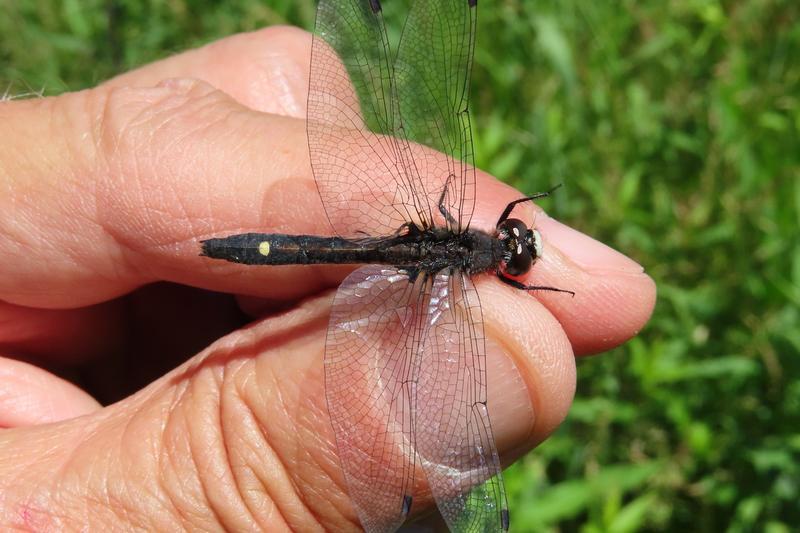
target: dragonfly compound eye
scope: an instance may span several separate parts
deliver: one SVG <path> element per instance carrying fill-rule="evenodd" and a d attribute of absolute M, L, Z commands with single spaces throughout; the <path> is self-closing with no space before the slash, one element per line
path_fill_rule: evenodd
<path fill-rule="evenodd" d="M 504 241 L 506 252 L 505 269 L 506 273 L 512 276 L 518 276 L 526 273 L 531 267 L 533 260 L 531 249 L 535 238 L 525 224 L 525 223 L 517 219 L 507 219 L 499 227 L 500 238 Z"/>

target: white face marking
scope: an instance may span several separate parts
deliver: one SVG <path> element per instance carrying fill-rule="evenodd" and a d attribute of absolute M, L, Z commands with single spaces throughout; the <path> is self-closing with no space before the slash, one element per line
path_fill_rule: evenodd
<path fill-rule="evenodd" d="M 522 252 L 522 245 L 518 243 L 516 252 L 519 256 Z"/>
<path fill-rule="evenodd" d="M 513 229 L 512 227 L 513 234 L 514 232 L 515 237 L 519 237 L 520 235 L 518 228 L 514 227 Z"/>
<path fill-rule="evenodd" d="M 542 257 L 543 252 L 542 239 L 540 234 L 537 230 L 533 230 L 533 234 L 534 250 L 537 258 Z"/>
<path fill-rule="evenodd" d="M 264 241 L 259 244 L 258 250 L 260 254 L 264 256 L 268 256 L 270 252 L 270 244 L 268 241 Z"/>

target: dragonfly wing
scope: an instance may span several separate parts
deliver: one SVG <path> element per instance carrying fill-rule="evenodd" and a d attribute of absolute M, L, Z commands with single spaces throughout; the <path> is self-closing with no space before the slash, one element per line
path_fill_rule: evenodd
<path fill-rule="evenodd" d="M 374 234 L 391 234 L 408 221 L 423 227 L 430 227 L 437 207 L 428 201 L 425 182 L 414 169 L 414 149 L 405 137 L 397 103 L 392 52 L 379 0 L 321 0 L 318 6 L 312 49 L 308 110 L 307 132 L 312 170 L 328 217 L 335 231 L 342 236 L 353 236 L 365 231 Z"/>
<path fill-rule="evenodd" d="M 420 363 L 416 416 L 416 433 L 417 451 L 433 495 L 441 512 L 451 530 L 476 532 L 503 531 L 508 529 L 508 510 L 500 463 L 487 410 L 486 356 L 483 322 L 478 294 L 469 278 L 458 273 L 451 275 L 440 273 L 434 278 L 429 303 L 427 337 L 423 342 L 424 347 Z"/>
<path fill-rule="evenodd" d="M 474 50 L 477 10 L 477 0 L 415 0 L 404 28 L 394 66 L 399 107 L 405 136 L 409 139 L 436 149 L 440 154 L 431 153 L 415 158 L 415 171 L 438 186 L 429 191 L 429 201 L 436 206 L 444 189 L 444 204 L 455 220 L 446 223 L 452 230 L 458 232 L 466 230 L 469 225 L 475 205 L 475 175 L 472 133 L 468 109 L 469 91 Z"/>
<path fill-rule="evenodd" d="M 415 397 L 414 378 L 418 370 L 422 341 L 425 337 L 430 283 L 421 276 L 413 283 L 406 274 L 391 267 L 372 265 L 357 269 L 342 283 L 335 297 L 327 334 L 324 365 L 327 401 L 336 439 L 339 457 L 350 495 L 362 524 L 367 531 L 395 531 L 405 519 L 412 502 L 415 469 L 414 416 Z"/>

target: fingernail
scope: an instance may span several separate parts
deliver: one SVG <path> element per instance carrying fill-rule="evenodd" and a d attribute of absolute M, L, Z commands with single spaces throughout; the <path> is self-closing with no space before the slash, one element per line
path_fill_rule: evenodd
<path fill-rule="evenodd" d="M 623 254 L 604 244 L 553 219 L 541 211 L 536 218 L 536 227 L 546 240 L 577 264 L 586 270 L 614 271 L 633 274 L 644 272 L 644 268 L 636 262 Z"/>

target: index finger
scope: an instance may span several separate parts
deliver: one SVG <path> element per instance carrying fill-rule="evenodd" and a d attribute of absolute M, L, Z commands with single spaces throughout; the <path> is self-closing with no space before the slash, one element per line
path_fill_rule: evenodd
<path fill-rule="evenodd" d="M 236 91 L 219 77 L 222 92 L 198 82 L 175 82 L 148 89 L 121 88 L 64 96 L 57 102 L 22 102 L 4 121 L 16 135 L 11 141 L 28 140 L 16 152 L 25 152 L 43 136 L 31 114 L 50 112 L 65 129 L 63 145 L 52 146 L 55 165 L 63 174 L 54 187 L 42 187 L 50 178 L 37 180 L 35 171 L 16 184 L 23 192 L 42 188 L 34 213 L 24 215 L 32 224 L 24 230 L 22 242 L 6 242 L 11 253 L 25 260 L 7 262 L 2 291 L 7 300 L 27 305 L 54 307 L 83 305 L 100 301 L 154 280 L 164 279 L 215 289 L 283 299 L 297 298 L 337 284 L 348 270 L 341 268 L 253 268 L 208 262 L 197 257 L 201 238 L 245 231 L 330 234 L 309 165 L 304 121 L 252 111 L 227 96 Z M 538 217 L 550 253 L 534 268 L 535 281 L 571 290 L 578 294 L 573 302 L 551 295 L 538 295 L 561 322 L 578 352 L 598 351 L 613 346 L 636 332 L 648 317 L 654 296 L 652 281 L 638 268 L 589 238 L 544 224 Z M 490 230 L 505 205 L 520 194 L 487 175 L 478 172 L 478 199 L 472 226 Z M 294 49 L 309 36 L 295 31 L 291 40 L 282 36 L 278 45 Z M 558 254 L 559 246 L 572 242 L 566 254 Z M 60 250 L 61 260 L 53 262 L 52 250 Z M 529 295 L 516 294 L 521 306 Z M 578 249 L 580 262 L 569 258 Z M 47 249 L 33 244 L 45 240 Z M 2 145 L 13 150 L 14 142 Z M 49 167 L 39 169 L 43 176 Z"/>
<path fill-rule="evenodd" d="M 198 239 L 248 232 L 323 235 L 332 233 L 314 183 L 305 144 L 305 124 L 301 121 L 256 113 L 240 108 L 212 89 L 191 83 L 152 90 L 152 100 L 143 100 L 135 113 L 161 125 L 156 138 L 150 137 L 155 125 L 139 121 L 135 130 L 125 129 L 125 136 L 114 138 L 114 146 L 133 160 L 110 175 L 130 177 L 133 168 L 147 168 L 151 161 L 174 161 L 171 180 L 165 182 L 158 172 L 139 173 L 139 188 L 156 192 L 145 196 L 124 187 L 112 187 L 104 200 L 109 228 L 119 228 L 115 241 L 125 243 L 142 261 L 139 271 L 146 267 L 154 276 L 214 289 L 275 299 L 294 299 L 336 286 L 351 268 L 326 266 L 253 268 L 207 260 L 202 266 L 197 263 Z M 528 281 L 575 291 L 575 299 L 560 294 L 534 294 L 560 321 L 578 353 L 603 351 L 634 335 L 650 315 L 655 287 L 639 266 L 605 246 L 539 215 L 536 219 L 545 239 L 545 255 L 530 272 Z M 479 200 L 472 226 L 490 231 L 506 204 L 521 194 L 479 171 L 477 178 Z M 364 152 L 347 152 L 355 143 L 343 143 L 339 157 L 348 161 L 366 157 Z M 178 100 L 179 104 L 168 104 L 169 122 L 156 110 L 165 103 L 152 104 L 163 97 Z M 365 162 L 363 173 L 378 172 L 380 165 Z M 520 292 L 515 298 L 522 306 L 530 295 Z M 161 234 L 167 239 L 164 243 L 153 242 L 153 236 Z M 221 115 L 226 115 L 226 124 L 211 124 Z M 518 216 L 534 220 L 523 208 Z M 125 91 L 123 98 L 145 94 Z M 190 136 L 185 135 L 193 127 L 200 133 Z M 567 253 L 560 253 L 559 245 L 567 245 Z M 173 154 L 183 151 L 185 155 L 179 159 Z M 169 91 L 186 91 L 179 96 Z M 136 140 L 146 136 L 147 143 Z"/>

